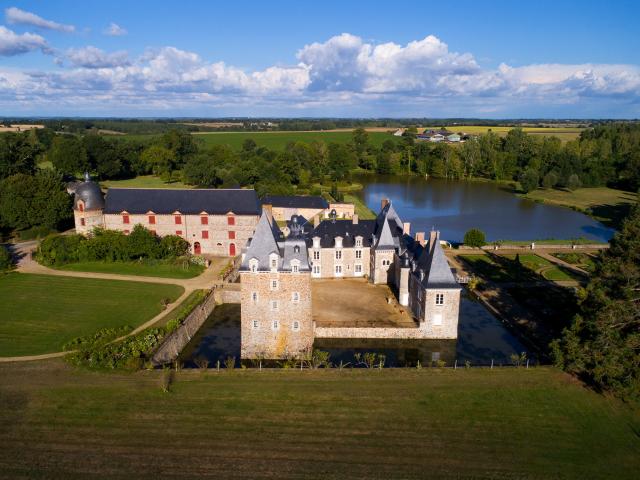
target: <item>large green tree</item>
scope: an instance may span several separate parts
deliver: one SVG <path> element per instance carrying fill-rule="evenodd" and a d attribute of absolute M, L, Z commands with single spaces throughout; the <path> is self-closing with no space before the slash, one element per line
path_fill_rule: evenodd
<path fill-rule="evenodd" d="M 54 138 L 51 148 L 48 153 L 48 158 L 56 169 L 63 174 L 74 176 L 90 169 L 90 165 L 88 161 L 87 152 L 81 139 L 72 135 L 59 135 Z"/>
<path fill-rule="evenodd" d="M 27 133 L 18 133 L 8 132 L 0 135 L 0 178 L 4 178 L 18 173 L 27 174 L 33 174 L 36 169 L 36 159 L 41 150 L 40 145 Z"/>
<path fill-rule="evenodd" d="M 622 396 L 640 398 L 640 208 L 635 206 L 628 218 L 624 221 L 621 229 L 610 242 L 610 248 L 601 253 L 580 308 L 580 314 L 575 317 L 571 326 L 564 330 L 562 338 L 552 344 L 555 360 L 558 365 L 604 389 L 609 389 Z"/>

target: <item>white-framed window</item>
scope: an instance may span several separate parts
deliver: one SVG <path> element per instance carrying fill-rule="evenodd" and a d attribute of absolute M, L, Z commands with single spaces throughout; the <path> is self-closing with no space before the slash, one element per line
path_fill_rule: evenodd
<path fill-rule="evenodd" d="M 362 265 L 360 264 L 355 264 L 354 267 L 354 271 L 357 275 L 358 274 L 362 273 Z"/>
<path fill-rule="evenodd" d="M 278 255 L 274 253 L 270 255 L 270 267 L 272 271 L 273 271 L 277 270 L 278 264 Z"/>
<path fill-rule="evenodd" d="M 255 259 L 251 259 L 249 263 L 250 269 L 251 272 L 256 273 L 258 269 L 258 264 L 259 264 L 258 260 L 254 258 Z"/>
<path fill-rule="evenodd" d="M 444 305 L 444 294 L 442 293 L 436 293 L 435 300 L 435 304 L 438 305 Z"/>
<path fill-rule="evenodd" d="M 276 319 L 275 318 L 272 322 L 272 330 L 279 330 L 280 326 L 279 321 Z"/>
<path fill-rule="evenodd" d="M 312 271 L 314 276 L 320 276 L 321 272 L 321 270 L 320 265 L 314 265 Z"/>
<path fill-rule="evenodd" d="M 362 247 L 362 239 L 361 237 L 357 237 L 355 240 L 355 246 L 358 247 Z"/>
<path fill-rule="evenodd" d="M 279 286 L 279 281 L 275 279 L 272 279 L 270 282 L 270 289 L 273 291 L 278 290 Z"/>
<path fill-rule="evenodd" d="M 317 251 L 313 251 L 313 260 L 320 260 L 320 252 L 318 249 Z"/>
<path fill-rule="evenodd" d="M 293 303 L 299 303 L 300 299 L 300 295 L 299 292 L 292 292 L 292 296 L 291 298 Z"/>
<path fill-rule="evenodd" d="M 335 253 L 335 259 L 337 260 L 341 260 L 342 258 L 342 251 L 340 250 L 336 250 Z"/>
<path fill-rule="evenodd" d="M 299 271 L 299 261 L 297 260 L 293 260 L 292 259 L 291 264 L 292 273 L 298 273 Z"/>
<path fill-rule="evenodd" d="M 257 320 L 253 320 L 252 324 L 252 328 L 255 330 L 258 330 L 259 328 L 259 321 Z"/>
<path fill-rule="evenodd" d="M 355 258 L 357 259 L 361 259 L 362 257 L 362 250 L 355 250 Z"/>
<path fill-rule="evenodd" d="M 336 275 L 342 275 L 342 266 L 340 265 L 335 265 L 335 271 Z"/>
<path fill-rule="evenodd" d="M 438 313 L 433 315 L 433 325 L 436 326 L 441 326 L 442 324 L 442 314 Z"/>
<path fill-rule="evenodd" d="M 300 330 L 300 322 L 298 320 L 294 320 L 292 324 L 292 330 L 297 332 L 298 331 Z"/>
<path fill-rule="evenodd" d="M 391 261 L 387 259 L 383 259 L 382 262 L 382 266 L 390 266 Z"/>
<path fill-rule="evenodd" d="M 258 303 L 258 292 L 254 292 L 256 291 L 252 292 L 251 298 L 253 303 Z"/>
<path fill-rule="evenodd" d="M 279 309 L 279 304 L 278 300 L 271 300 L 270 305 L 271 312 L 272 311 L 278 311 Z"/>

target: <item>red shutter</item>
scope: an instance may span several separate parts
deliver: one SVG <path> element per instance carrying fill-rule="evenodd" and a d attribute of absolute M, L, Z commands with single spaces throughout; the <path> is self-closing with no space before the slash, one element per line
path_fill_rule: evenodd
<path fill-rule="evenodd" d="M 180 230 L 176 230 L 176 235 L 180 236 L 182 235 L 182 231 Z"/>
<path fill-rule="evenodd" d="M 237 238 L 235 236 L 235 231 L 229 231 L 228 234 L 228 239 L 233 239 Z"/>
<path fill-rule="evenodd" d="M 202 233 L 202 239 L 208 239 L 209 237 L 209 232 L 206 230 L 204 230 L 200 233 Z"/>
<path fill-rule="evenodd" d="M 123 220 L 123 224 L 128 224 L 130 223 L 130 219 L 128 214 L 127 216 L 126 214 L 122 216 Z"/>
<path fill-rule="evenodd" d="M 182 219 L 180 215 L 175 215 L 174 220 L 175 218 L 175 224 L 177 225 L 182 224 Z"/>
<path fill-rule="evenodd" d="M 202 216 L 201 219 L 201 225 L 208 225 L 208 217 L 204 216 Z"/>
<path fill-rule="evenodd" d="M 149 224 L 150 224 L 154 225 L 156 222 L 155 215 L 149 215 L 148 220 Z"/>
<path fill-rule="evenodd" d="M 235 217 L 234 217 L 230 215 L 228 217 L 228 225 L 235 225 Z"/>

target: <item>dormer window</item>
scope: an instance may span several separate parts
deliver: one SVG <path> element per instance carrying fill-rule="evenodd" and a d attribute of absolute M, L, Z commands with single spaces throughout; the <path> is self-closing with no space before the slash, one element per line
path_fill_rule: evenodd
<path fill-rule="evenodd" d="M 362 237 L 356 237 L 355 240 L 355 246 L 358 247 L 362 247 Z"/>
<path fill-rule="evenodd" d="M 313 237 L 313 248 L 317 249 L 320 248 L 320 237 Z"/>
<path fill-rule="evenodd" d="M 278 255 L 274 253 L 270 255 L 270 267 L 272 271 L 276 271 L 278 267 Z"/>
<path fill-rule="evenodd" d="M 178 215 L 174 215 L 174 220 L 176 225 L 178 225 L 182 224 L 182 219 L 181 215 L 177 214 Z"/>
<path fill-rule="evenodd" d="M 123 224 L 129 224 L 130 222 L 130 218 L 128 214 L 124 214 L 124 213 L 122 214 Z"/>
<path fill-rule="evenodd" d="M 291 263 L 291 267 L 292 273 L 298 273 L 299 271 L 300 262 L 297 260 L 292 260 Z"/>
<path fill-rule="evenodd" d="M 342 248 L 342 237 L 335 237 L 335 248 Z"/>
<path fill-rule="evenodd" d="M 300 252 L 300 247 L 296 245 L 295 247 L 294 245 L 294 253 L 299 254 Z"/>
<path fill-rule="evenodd" d="M 256 273 L 258 270 L 258 263 L 259 263 L 257 259 L 254 258 L 250 260 L 249 264 L 249 268 L 252 273 Z"/>
<path fill-rule="evenodd" d="M 154 225 L 156 223 L 156 219 L 155 215 L 148 215 L 148 222 L 150 225 Z"/>

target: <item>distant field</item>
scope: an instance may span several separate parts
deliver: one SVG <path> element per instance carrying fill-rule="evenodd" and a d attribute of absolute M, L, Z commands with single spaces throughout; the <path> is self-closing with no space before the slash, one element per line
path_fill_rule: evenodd
<path fill-rule="evenodd" d="M 63 344 L 75 337 L 92 334 L 101 328 L 127 325 L 135 327 L 152 318 L 162 311 L 161 300 L 166 297 L 172 302 L 183 293 L 181 286 L 135 282 L 13 273 L 0 276 L 0 356 L 34 355 L 60 351 Z"/>
<path fill-rule="evenodd" d="M 403 370 L 286 370 L 178 371 L 170 393 L 161 392 L 161 371 L 144 371 L 133 374 L 87 372 L 66 365 L 60 361 L 0 365 L 0 476 L 8 478 L 166 478 L 379 479 L 471 478 L 480 479 L 635 479 L 640 468 L 640 414 L 630 406 L 590 391 L 568 376 L 552 368 L 441 369 Z"/>
<path fill-rule="evenodd" d="M 572 140 L 577 138 L 583 129 L 576 127 L 548 127 L 544 128 L 538 127 L 522 127 L 523 131 L 529 134 L 537 136 L 555 136 L 564 141 Z M 447 126 L 446 129 L 454 132 L 462 132 L 476 135 L 486 133 L 490 130 L 495 133 L 501 136 L 505 136 L 507 132 L 517 127 L 509 126 Z M 441 127 L 426 127 L 418 130 L 421 131 L 427 128 L 439 129 Z"/>
<path fill-rule="evenodd" d="M 169 183 L 164 182 L 161 178 L 153 175 L 143 175 L 131 179 L 119 180 L 109 180 L 101 181 L 100 183 L 103 188 L 165 188 L 163 189 L 172 188 L 176 189 L 193 188 L 191 185 L 186 185 L 179 181 L 176 181 Z"/>

